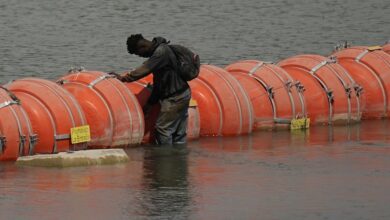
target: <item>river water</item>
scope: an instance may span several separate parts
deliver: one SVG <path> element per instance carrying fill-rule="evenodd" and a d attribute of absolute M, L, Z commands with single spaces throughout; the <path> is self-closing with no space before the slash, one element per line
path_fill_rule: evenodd
<path fill-rule="evenodd" d="M 270 132 L 258 132 L 248 136 L 229 138 L 202 138 L 198 141 L 192 142 L 184 149 L 162 149 L 145 148 L 127 149 L 131 163 L 113 166 L 56 169 L 17 167 L 12 163 L 0 163 L 0 219 L 301 219 L 389 219 L 390 153 L 389 137 L 390 124 L 386 121 L 372 121 L 348 127 L 314 127 L 306 132 L 291 133 L 286 131 Z M 303 53 L 330 54 L 336 44 L 346 40 L 356 45 L 379 45 L 390 39 L 390 2 L 381 0 L 271 0 L 224 0 L 198 1 L 182 0 L 160 1 L 120 0 L 116 1 L 90 0 L 29 0 L 0 0 L 0 83 L 27 76 L 55 79 L 67 72 L 69 68 L 82 66 L 88 69 L 104 71 L 121 71 L 138 66 L 144 59 L 126 54 L 125 43 L 127 36 L 134 33 L 143 33 L 145 37 L 163 36 L 175 43 L 186 45 L 200 54 L 202 62 L 221 66 L 243 59 L 256 59 L 276 62 L 287 57 Z"/>
<path fill-rule="evenodd" d="M 290 132 L 286 131 L 270 132 L 259 132 L 248 136 L 224 138 L 202 138 L 198 141 L 189 143 L 187 148 L 175 149 L 144 148 L 126 149 L 132 161 L 126 164 L 109 166 L 68 168 L 64 169 L 50 168 L 18 167 L 11 163 L 0 163 L 0 219 L 301 219 L 389 219 L 390 213 L 388 206 L 390 199 L 389 187 L 390 183 L 390 123 L 386 121 L 371 121 L 348 127 L 313 127 L 307 131 Z"/>

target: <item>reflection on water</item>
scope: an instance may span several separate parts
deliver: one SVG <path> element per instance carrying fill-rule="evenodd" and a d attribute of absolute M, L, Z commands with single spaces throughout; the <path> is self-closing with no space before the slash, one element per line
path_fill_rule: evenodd
<path fill-rule="evenodd" d="M 190 143 L 184 148 L 146 148 L 127 149 L 131 162 L 122 165 L 60 169 L 25 167 L 17 167 L 12 163 L 0 163 L 0 219 L 130 219 L 137 218 L 217 219 L 287 219 L 388 219 L 390 215 L 387 205 L 390 201 L 388 190 L 390 182 L 390 167 L 389 122 L 380 120 L 367 122 L 347 127 L 313 127 L 306 131 L 297 131 L 259 132 L 246 136 L 221 138 L 217 137 L 204 138 Z"/>
<path fill-rule="evenodd" d="M 141 216 L 157 216 L 167 218 L 174 216 L 181 219 L 186 218 L 188 215 L 189 210 L 187 208 L 190 202 L 188 174 L 188 149 L 184 147 L 177 148 L 173 147 L 152 147 L 144 151 L 143 172 L 143 177 L 142 181 L 143 191 L 140 203 L 142 209 Z"/>

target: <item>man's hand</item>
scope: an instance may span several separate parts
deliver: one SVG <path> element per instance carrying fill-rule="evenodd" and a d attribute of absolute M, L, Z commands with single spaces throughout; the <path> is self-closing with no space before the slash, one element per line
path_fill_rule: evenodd
<path fill-rule="evenodd" d="M 116 78 L 121 81 L 122 81 L 122 76 L 121 75 L 117 73 L 112 71 L 113 72 L 109 72 L 106 74 L 114 76 Z"/>
<path fill-rule="evenodd" d="M 129 72 L 125 72 L 121 74 L 122 80 L 124 82 L 133 82 L 137 80 L 133 78 L 131 72 L 132 71 L 127 71 Z"/>

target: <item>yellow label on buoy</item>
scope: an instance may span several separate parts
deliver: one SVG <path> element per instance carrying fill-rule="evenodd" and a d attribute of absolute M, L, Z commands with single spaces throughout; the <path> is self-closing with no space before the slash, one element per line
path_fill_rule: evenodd
<path fill-rule="evenodd" d="M 367 47 L 368 52 L 369 51 L 380 50 L 383 48 L 380 46 L 369 46 L 371 47 Z"/>
<path fill-rule="evenodd" d="M 302 118 L 298 119 L 293 119 L 291 120 L 290 129 L 293 130 L 301 129 L 305 129 L 309 128 L 310 124 L 310 118 Z"/>
<path fill-rule="evenodd" d="M 87 142 L 91 140 L 90 129 L 89 125 L 85 125 L 83 126 L 71 128 L 71 143 L 74 144 L 80 143 Z"/>
<path fill-rule="evenodd" d="M 196 107 L 198 105 L 196 100 L 192 99 L 191 98 L 189 105 L 191 107 Z"/>

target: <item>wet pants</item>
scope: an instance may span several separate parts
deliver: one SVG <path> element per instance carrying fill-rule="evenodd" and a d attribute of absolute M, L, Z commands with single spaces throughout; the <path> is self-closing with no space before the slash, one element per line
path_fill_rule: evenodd
<path fill-rule="evenodd" d="M 155 125 L 156 143 L 160 145 L 171 144 L 182 144 L 186 143 L 187 130 L 188 114 L 189 103 L 191 98 L 191 92 L 189 88 L 187 90 L 177 95 L 161 100 L 160 101 L 161 109 L 159 114 Z"/>

